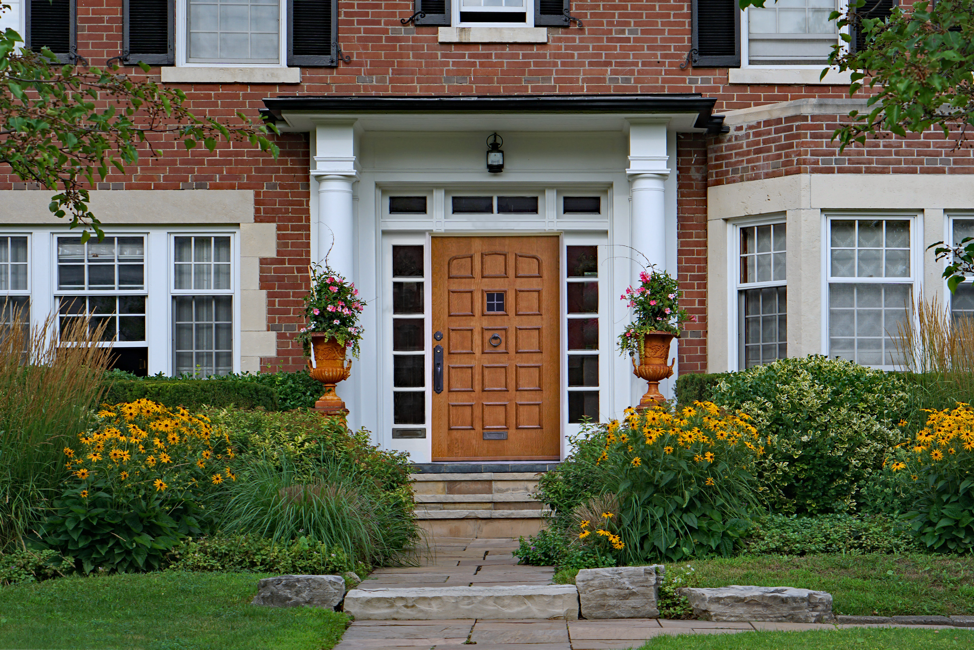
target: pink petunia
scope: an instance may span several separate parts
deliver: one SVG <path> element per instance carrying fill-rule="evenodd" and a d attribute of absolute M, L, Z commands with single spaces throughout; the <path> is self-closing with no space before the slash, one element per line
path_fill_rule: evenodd
<path fill-rule="evenodd" d="M 667 314 L 670 314 L 671 312 L 670 308 L 667 308 L 663 311 Z"/>
<path fill-rule="evenodd" d="M 651 306 L 655 306 L 657 303 L 657 301 L 655 300 L 650 300 L 649 303 Z"/>
<path fill-rule="evenodd" d="M 313 314 L 317 316 L 318 315 L 320 314 L 320 310 L 318 308 L 314 308 L 313 310 Z"/>
<path fill-rule="evenodd" d="M 333 324 L 337 325 L 340 324 L 340 321 L 336 319 L 336 320 L 333 321 Z"/>

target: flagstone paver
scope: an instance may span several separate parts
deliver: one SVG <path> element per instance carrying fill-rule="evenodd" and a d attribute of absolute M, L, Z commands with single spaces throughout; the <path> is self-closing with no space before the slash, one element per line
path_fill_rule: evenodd
<path fill-rule="evenodd" d="M 831 624 L 806 624 L 771 622 L 716 622 L 691 620 L 641 619 L 607 620 L 461 620 L 372 620 L 354 621 L 335 650 L 624 650 L 636 648 L 656 636 L 687 634 L 726 634 L 760 630 L 828 630 L 851 627 L 905 627 L 905 621 Z M 513 539 L 476 539 L 440 538 L 429 553 L 421 554 L 419 566 L 379 569 L 361 584 L 361 589 L 427 587 L 543 585 L 551 584 L 553 568 L 520 566 L 512 553 L 519 545 Z M 954 626 L 974 625 L 974 617 L 955 617 Z M 924 629 L 937 629 L 943 626 L 927 624 Z"/>

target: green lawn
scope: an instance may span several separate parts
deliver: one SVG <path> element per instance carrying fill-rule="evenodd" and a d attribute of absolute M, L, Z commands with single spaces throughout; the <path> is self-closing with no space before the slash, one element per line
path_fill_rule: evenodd
<path fill-rule="evenodd" d="M 194 650 L 200 649 L 239 650 L 327 650 L 336 644 L 344 632 L 347 620 L 344 614 L 309 608 L 282 609 L 250 606 L 260 574 L 168 573 L 160 573 L 84 578 L 72 577 L 35 584 L 0 588 L 0 649 L 57 649 Z"/>
<path fill-rule="evenodd" d="M 700 587 L 715 587 L 732 585 L 787 586 L 825 591 L 833 595 L 833 607 L 836 614 L 855 615 L 974 615 L 974 556 L 956 557 L 928 555 L 868 555 L 858 556 L 818 555 L 801 557 L 751 556 L 692 562 Z"/>
<path fill-rule="evenodd" d="M 860 628 L 852 629 L 800 632 L 746 632 L 737 634 L 660 636 L 643 645 L 641 650 L 781 650 L 794 649 L 839 650 L 853 649 L 859 650 L 894 649 L 913 650 L 917 649 L 930 650 L 968 648 L 974 647 L 974 631 L 963 629 L 932 630 L 928 629 L 894 629 Z"/>

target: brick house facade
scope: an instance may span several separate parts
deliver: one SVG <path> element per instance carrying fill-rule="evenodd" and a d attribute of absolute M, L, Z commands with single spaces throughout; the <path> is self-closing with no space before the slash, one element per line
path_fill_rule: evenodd
<path fill-rule="evenodd" d="M 430 386 L 432 260 L 429 242 L 438 236 L 559 235 L 561 276 L 547 289 L 561 294 L 559 401 L 559 439 L 576 429 L 580 416 L 615 417 L 643 391 L 613 347 L 627 315 L 616 299 L 636 272 L 619 246 L 632 245 L 678 276 L 689 312 L 695 316 L 676 347 L 678 372 L 726 371 L 785 356 L 824 352 L 887 368 L 893 364 L 888 333 L 903 316 L 904 297 L 945 292 L 927 244 L 971 231 L 971 154 L 937 134 L 875 140 L 840 153 L 830 134 L 857 101 L 848 99 L 848 78 L 833 72 L 820 81 L 822 52 L 839 38 L 821 23 L 821 8 L 810 0 L 799 15 L 777 9 L 738 14 L 733 1 L 601 2 L 530 0 L 370 1 L 79 0 L 15 0 L 0 25 L 59 41 L 58 53 L 100 66 L 113 59 L 135 77 L 143 74 L 126 53 L 141 44 L 157 62 L 147 76 L 186 90 L 191 111 L 216 118 L 268 113 L 282 129 L 276 161 L 246 146 L 221 144 L 213 154 L 161 139 L 128 175 L 114 174 L 92 189 L 92 206 L 114 239 L 102 249 L 83 248 L 47 211 L 48 195 L 0 173 L 0 260 L 26 268 L 27 280 L 0 287 L 10 299 L 30 301 L 34 320 L 79 295 L 115 309 L 121 365 L 145 373 L 295 370 L 306 363 L 293 335 L 301 325 L 308 265 L 322 260 L 332 234 L 345 236 L 332 251 L 331 264 L 357 282 L 372 305 L 363 355 L 342 391 L 356 424 L 370 428 L 380 443 L 429 460 L 429 440 L 437 435 Z M 586 276 L 571 274 L 566 259 L 597 250 L 597 302 L 577 309 L 566 302 Z M 506 169 L 493 175 L 484 168 L 485 139 L 496 131 L 505 140 Z M 395 277 L 395 258 L 423 249 L 422 277 Z M 416 290 L 425 286 L 424 309 L 403 316 L 392 295 Z M 400 348 L 393 334 L 415 324 L 423 341 Z M 514 402 L 493 428 L 516 431 L 520 411 Z M 467 198 L 490 196 L 490 212 L 460 209 Z M 954 298 L 955 310 L 974 309 L 974 297 Z M 97 280 L 101 265 L 112 265 L 114 281 Z M 41 21 L 53 21 L 61 32 L 40 29 Z M 469 428 L 488 427 L 480 414 Z"/>

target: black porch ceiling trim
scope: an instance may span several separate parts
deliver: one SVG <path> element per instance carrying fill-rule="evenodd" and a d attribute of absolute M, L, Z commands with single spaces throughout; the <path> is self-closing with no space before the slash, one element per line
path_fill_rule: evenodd
<path fill-rule="evenodd" d="M 631 94 L 627 95 L 555 95 L 533 96 L 427 96 L 282 96 L 263 99 L 266 108 L 260 111 L 271 122 L 283 121 L 283 112 L 362 113 L 597 113 L 630 114 L 697 113 L 694 126 L 713 134 L 724 132 L 723 117 L 712 114 L 717 99 L 704 97 L 699 94 Z"/>

